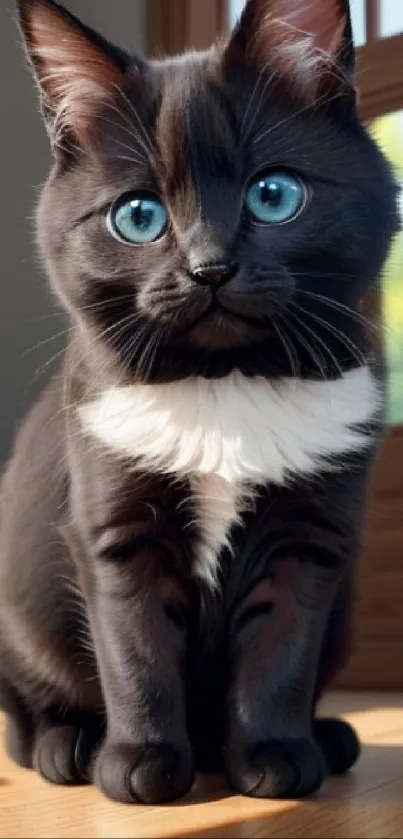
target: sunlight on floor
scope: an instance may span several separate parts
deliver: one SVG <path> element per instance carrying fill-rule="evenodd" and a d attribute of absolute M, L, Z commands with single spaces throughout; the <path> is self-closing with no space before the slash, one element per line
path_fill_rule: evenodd
<path fill-rule="evenodd" d="M 328 781 L 317 797 L 302 802 L 290 801 L 270 801 L 242 798 L 230 794 L 221 778 L 201 778 L 185 800 L 169 807 L 124 806 L 110 803 L 93 788 L 60 789 L 46 784 L 32 773 L 16 769 L 0 750 L 0 837 L 54 838 L 63 836 L 77 839 L 83 835 L 100 839 L 115 839 L 127 837 L 177 837 L 181 839 L 212 839 L 254 837 L 325 839 L 361 837 L 365 839 L 403 837 L 403 695 L 337 692 L 322 702 L 321 715 L 342 715 L 357 727 L 363 742 L 363 751 L 358 765 L 349 776 Z"/>

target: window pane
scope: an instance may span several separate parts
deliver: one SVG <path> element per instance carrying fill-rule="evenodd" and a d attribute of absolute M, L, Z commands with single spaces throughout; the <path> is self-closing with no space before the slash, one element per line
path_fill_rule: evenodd
<path fill-rule="evenodd" d="M 240 16 L 243 9 L 245 5 L 245 0 L 229 0 L 230 9 L 230 13 L 229 17 L 231 28 L 233 27 Z"/>
<path fill-rule="evenodd" d="M 350 0 L 351 16 L 355 46 L 359 47 L 365 44 L 366 40 L 366 19 L 365 0 Z"/>
<path fill-rule="evenodd" d="M 398 34 L 403 32 L 403 4 L 402 0 L 381 0 L 380 7 L 380 33 L 382 37 L 386 37 Z"/>
<path fill-rule="evenodd" d="M 362 46 L 366 40 L 366 23 L 365 0 L 351 0 L 351 8 L 352 22 L 354 34 L 354 38 L 356 46 Z M 229 0 L 229 19 L 231 28 L 234 26 L 240 15 L 246 3 L 246 0 Z M 399 0 L 402 2 L 402 9 L 403 7 L 403 0 Z"/>
<path fill-rule="evenodd" d="M 381 117 L 375 120 L 370 127 L 370 131 L 391 162 L 402 187 L 400 199 L 402 230 L 396 238 L 384 272 L 383 293 L 383 304 L 385 335 L 385 342 L 389 376 L 388 421 L 392 424 L 403 424 L 403 111 Z"/>

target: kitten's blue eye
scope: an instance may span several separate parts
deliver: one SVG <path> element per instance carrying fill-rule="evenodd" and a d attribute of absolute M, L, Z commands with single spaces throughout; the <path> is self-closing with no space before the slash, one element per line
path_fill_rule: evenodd
<path fill-rule="evenodd" d="M 282 224 L 293 220 L 300 214 L 306 205 L 307 195 L 306 187 L 298 177 L 287 172 L 277 171 L 269 171 L 260 175 L 253 180 L 246 193 L 246 207 L 255 221 L 265 224 Z"/>
<path fill-rule="evenodd" d="M 113 204 L 108 213 L 107 224 L 109 231 L 119 240 L 129 244 L 149 244 L 161 237 L 165 231 L 168 220 L 167 211 L 159 199 L 145 193 L 138 192 L 124 195 Z"/>

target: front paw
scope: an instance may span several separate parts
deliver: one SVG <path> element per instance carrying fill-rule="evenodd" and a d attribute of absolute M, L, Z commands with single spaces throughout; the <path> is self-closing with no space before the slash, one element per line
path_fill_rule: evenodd
<path fill-rule="evenodd" d="M 240 751 L 231 749 L 226 756 L 226 773 L 229 784 L 234 791 L 247 796 L 265 798 L 297 798 L 304 797 L 318 790 L 325 778 L 325 768 L 322 755 L 314 741 L 308 738 L 278 741 L 273 740 L 261 742 Z"/>
<path fill-rule="evenodd" d="M 54 724 L 42 727 L 37 731 L 34 745 L 32 761 L 33 768 L 44 778 L 51 783 L 59 785 L 75 785 L 87 783 L 90 763 L 97 744 L 97 738 L 93 730 L 73 725 Z"/>
<path fill-rule="evenodd" d="M 185 795 L 191 788 L 194 777 L 194 770 L 190 748 L 181 748 L 162 743 L 138 745 L 110 742 L 106 741 L 100 752 L 95 765 L 94 780 L 98 787 L 109 797 L 120 802 L 130 803 L 137 802 L 145 804 L 160 804 L 175 800 Z"/>

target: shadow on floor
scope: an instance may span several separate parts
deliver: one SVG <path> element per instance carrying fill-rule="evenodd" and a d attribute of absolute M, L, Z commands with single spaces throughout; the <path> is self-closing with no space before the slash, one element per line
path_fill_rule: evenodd
<path fill-rule="evenodd" d="M 173 839 L 243 839 L 250 836 L 259 839 L 289 839 L 351 839 L 358 836 L 364 839 L 403 837 L 403 746 L 387 746 L 371 744 L 364 746 L 362 757 L 354 770 L 348 776 L 328 780 L 317 796 L 301 801 L 265 801 L 239 798 L 226 791 L 222 779 L 212 778 L 200 779 L 194 791 L 178 807 L 184 809 L 183 822 L 204 825 L 197 829 L 179 829 L 166 835 Z"/>

